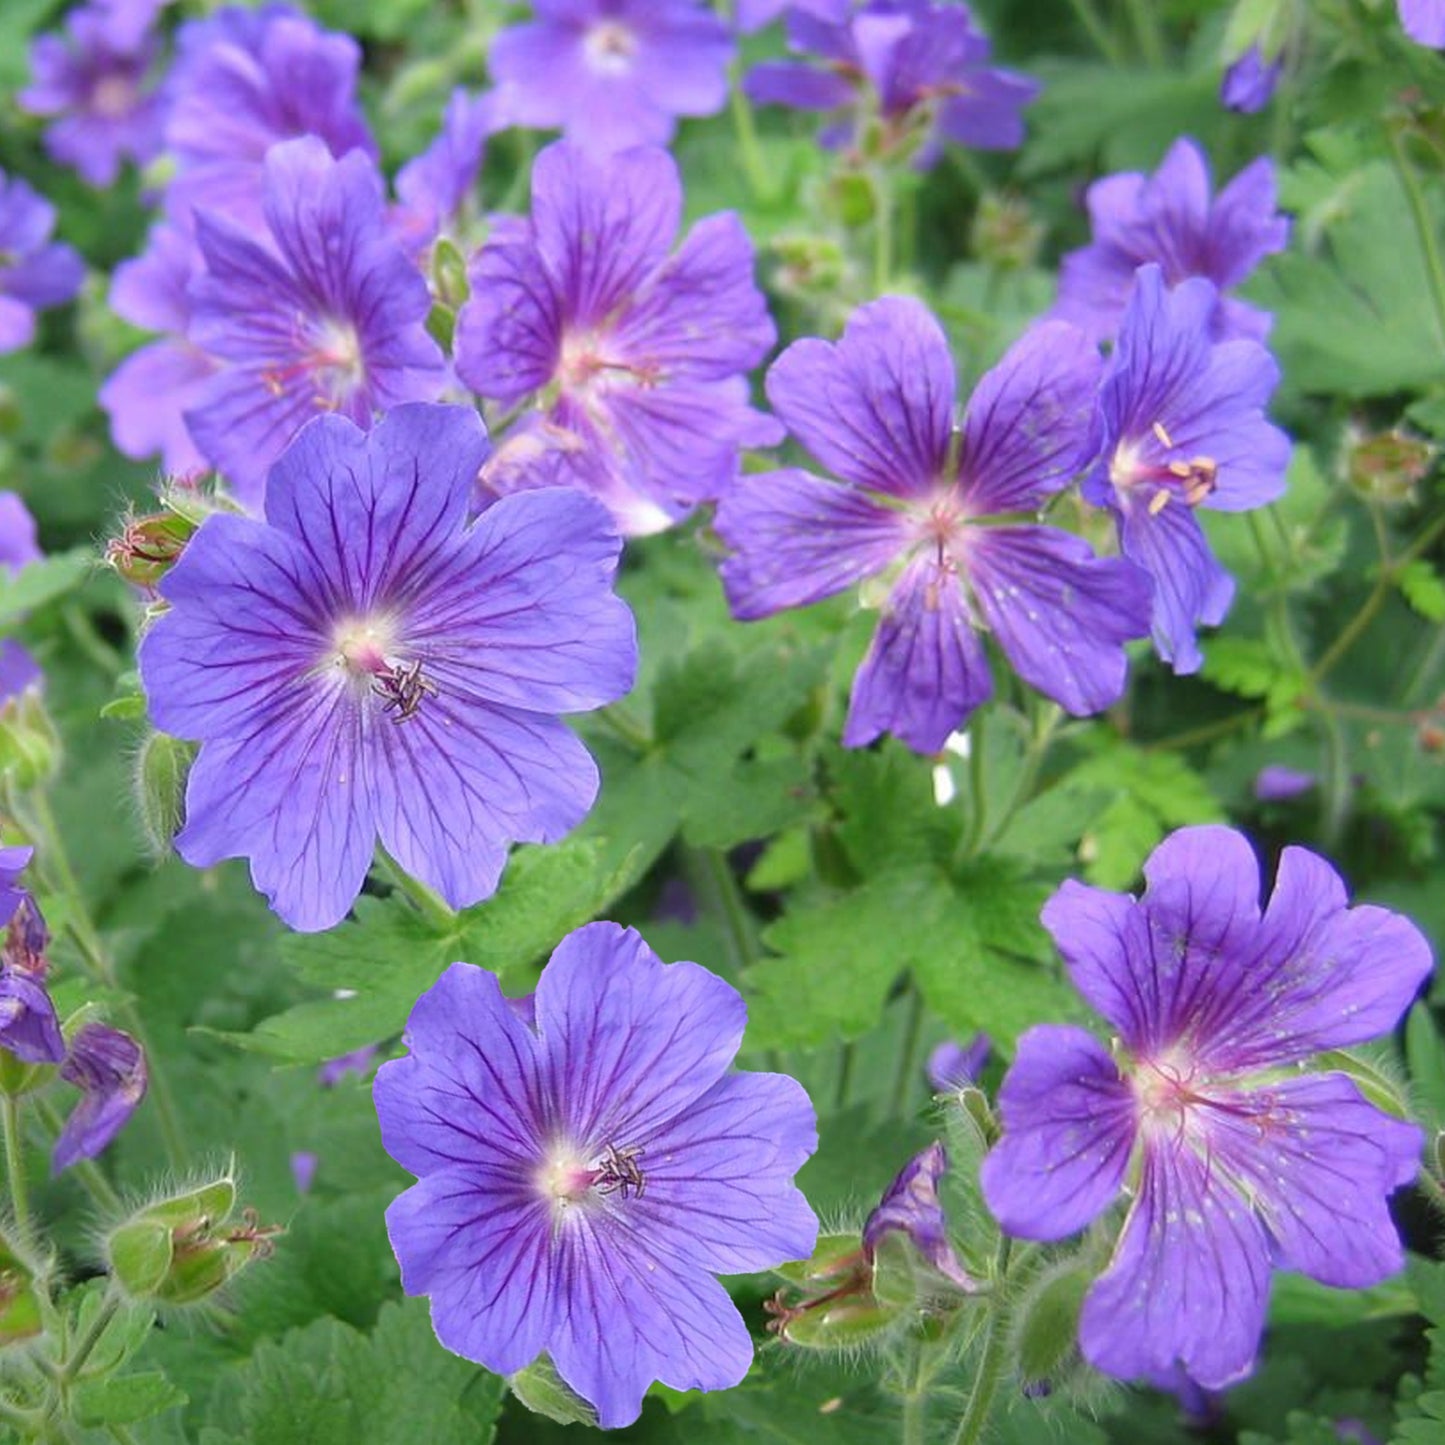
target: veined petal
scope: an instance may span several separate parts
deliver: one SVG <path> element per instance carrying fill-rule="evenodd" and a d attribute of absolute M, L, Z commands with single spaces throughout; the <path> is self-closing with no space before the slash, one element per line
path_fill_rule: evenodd
<path fill-rule="evenodd" d="M 1199 625 L 1217 626 L 1227 615 L 1235 593 L 1235 581 L 1219 564 L 1192 508 L 1172 498 L 1157 513 L 1133 497 L 1118 515 L 1122 554 L 1146 573 L 1153 582 L 1153 603 L 1150 630 L 1157 651 L 1177 675 L 1196 672 L 1204 661 L 1195 632 Z"/>
<path fill-rule="evenodd" d="M 918 753 L 935 753 L 993 691 L 983 646 L 977 635 L 956 572 L 928 556 L 911 561 L 893 589 L 868 652 L 854 680 L 843 738 L 844 747 L 862 747 L 884 732 L 892 733 Z"/>
<path fill-rule="evenodd" d="M 670 1261 L 669 1267 L 739 1274 L 769 1268 L 783 1260 L 808 1258 L 816 1242 L 817 1220 L 803 1195 L 790 1181 L 818 1145 L 813 1107 L 801 1086 L 785 1075 L 744 1073 L 725 1076 L 683 1114 L 640 1139 L 638 1162 L 646 1178 L 645 1191 L 616 1212 L 617 1227 L 627 1233 L 627 1248 L 640 1247 Z"/>
<path fill-rule="evenodd" d="M 725 1389 L 740 1383 L 753 1361 L 752 1341 L 735 1305 L 714 1278 L 650 1253 L 641 1239 L 632 1236 L 624 1250 L 580 1211 L 561 1235 L 563 1254 L 557 1269 L 567 1283 L 548 1350 L 563 1381 L 595 1407 L 604 1430 L 628 1425 L 638 1418 L 644 1393 L 655 1379 L 675 1389 Z"/>
<path fill-rule="evenodd" d="M 584 326 L 595 325 L 631 296 L 647 275 L 665 260 L 681 220 L 682 191 L 675 161 L 661 148 L 637 148 L 600 163 L 566 141 L 542 150 L 533 168 L 532 197 L 535 242 L 540 259 L 558 292 L 565 298 L 569 318 Z"/>
<path fill-rule="evenodd" d="M 249 857 L 253 881 L 285 922 L 298 931 L 320 931 L 342 921 L 359 891 L 373 856 L 375 841 L 374 803 L 361 775 L 358 708 L 339 679 L 334 683 L 300 682 L 279 698 L 265 729 L 246 739 L 221 738 L 204 743 L 191 770 L 186 793 L 187 823 L 174 839 L 178 851 L 192 866 L 207 867 L 230 857 Z"/>
<path fill-rule="evenodd" d="M 542 1054 L 559 1122 L 578 1146 L 628 1148 L 649 1137 L 716 1085 L 740 1046 L 746 1013 L 741 996 L 727 983 L 692 962 L 664 965 L 635 931 L 609 923 L 595 923 L 572 932 L 558 947 L 540 978 L 536 998 Z"/>
<path fill-rule="evenodd" d="M 950 441 L 956 377 L 946 340 L 936 320 L 921 303 L 909 298 L 885 297 L 856 309 L 837 344 L 807 338 L 786 348 L 765 379 L 768 397 L 780 419 L 820 464 L 844 481 L 908 499 L 925 495 L 940 481 Z"/>
<path fill-rule="evenodd" d="M 1102 365 L 1098 349 L 1080 330 L 1061 322 L 1045 322 L 1031 328 L 980 381 L 969 402 L 959 468 L 960 488 L 972 510 L 991 513 L 1036 509 L 1053 493 L 1065 486 L 1084 461 L 1094 400 Z"/>
<path fill-rule="evenodd" d="M 470 1165 L 432 1173 L 399 1195 L 386 1211 L 387 1230 L 402 1271 L 403 1289 L 410 1295 L 430 1294 L 433 1326 L 443 1346 L 500 1374 L 511 1374 L 530 1364 L 549 1343 L 565 1305 L 557 1284 L 559 1261 L 551 1239 L 552 1223 L 550 1204 L 509 1173 Z"/>
<path fill-rule="evenodd" d="M 1269 1246 L 1262 1226 L 1223 1171 L 1214 1168 L 1184 1140 L 1166 1134 L 1146 1142 L 1142 1182 L 1109 1267 L 1086 1294 L 1078 1333 L 1083 1354 L 1096 1368 L 1122 1379 L 1161 1380 L 1179 1367 L 1206 1389 L 1222 1389 L 1244 1378 L 1253 1367 L 1267 1308 L 1270 1269 Z"/>
<path fill-rule="evenodd" d="M 324 621 L 314 596 L 317 583 L 308 557 L 285 537 L 249 519 L 218 514 L 193 537 L 158 589 L 172 607 L 157 618 L 140 642 L 137 657 L 153 723 L 163 731 L 191 740 L 248 735 L 285 708 L 302 678 L 320 663 L 325 645 Z"/>
<path fill-rule="evenodd" d="M 1087 715 L 1107 708 L 1121 697 L 1129 670 L 1123 643 L 1146 633 L 1149 614 L 1149 583 L 1142 571 L 1125 561 L 1097 558 L 1084 540 L 1048 527 L 974 528 L 968 538 L 965 561 L 979 608 L 1012 665 L 1026 681 L 1076 715 Z"/>
<path fill-rule="evenodd" d="M 1420 1128 L 1386 1114 L 1367 1102 L 1352 1081 L 1339 1074 L 1305 1077 L 1211 1098 L 1216 1107 L 1201 1106 L 1214 1160 L 1251 1200 L 1276 1246 L 1279 1265 L 1338 1288 L 1368 1288 L 1402 1269 L 1404 1252 L 1386 1202 L 1391 1191 L 1415 1179 L 1425 1138 Z"/>
<path fill-rule="evenodd" d="M 1217 985 L 1218 1000 L 1202 1041 L 1221 1065 L 1235 1072 L 1304 1058 L 1316 1052 L 1359 1043 L 1393 1030 L 1434 966 L 1428 941 L 1408 918 L 1369 904 L 1348 909 L 1343 883 L 1331 864 L 1309 850 L 1290 846 L 1281 855 L 1274 890 L 1251 947 L 1231 956 L 1234 965 Z"/>
<path fill-rule="evenodd" d="M 497 1170 L 535 1168 L 542 1157 L 543 1116 L 536 1085 L 537 1041 L 501 993 L 495 975 L 471 965 L 456 962 L 419 998 L 408 1019 L 405 1039 L 409 1055 L 381 1065 L 372 1088 L 385 1149 L 400 1165 L 417 1175 L 475 1164 Z"/>
<path fill-rule="evenodd" d="M 469 267 L 471 292 L 458 317 L 455 344 L 458 376 L 477 394 L 512 406 L 552 381 L 559 362 L 563 327 L 562 302 L 529 236 L 494 238 L 484 245 Z"/>
<path fill-rule="evenodd" d="M 409 582 L 416 599 L 408 609 L 407 640 L 426 661 L 428 673 L 445 692 L 530 711 L 573 712 L 606 705 L 629 691 L 636 672 L 636 635 L 632 612 L 611 590 L 621 545 L 607 510 L 597 502 L 570 489 L 546 488 L 501 498 L 475 522 L 463 544 L 432 563 L 428 573 Z"/>
<path fill-rule="evenodd" d="M 881 505 L 863 493 L 795 469 L 741 476 L 721 497 L 714 520 L 715 531 L 734 552 L 719 569 L 734 617 L 749 620 L 818 601 L 886 568 L 909 544 L 909 521 L 903 512 Z"/>
<path fill-rule="evenodd" d="M 1112 1059 L 1092 1036 L 1075 1027 L 1043 1025 L 1028 1029 L 1018 1040 L 1017 1053 L 998 1093 L 1004 1134 L 982 1164 L 981 1183 L 988 1207 L 1009 1235 L 1038 1240 L 1062 1239 L 1084 1227 L 1106 1208 L 1121 1189 L 1136 1136 L 1136 1111 L 1130 1090 Z"/>
<path fill-rule="evenodd" d="M 476 478 L 489 447 L 480 419 L 468 408 L 411 404 L 395 408 L 367 434 L 342 416 L 320 416 L 309 422 L 272 469 L 267 486 L 266 518 L 276 529 L 296 539 L 326 582 L 333 622 L 343 620 L 346 608 L 363 617 L 379 605 L 400 606 L 434 585 L 429 574 L 438 554 L 451 550 L 471 501 Z"/>
<path fill-rule="evenodd" d="M 596 766 L 583 745 L 555 716 L 493 705 L 440 691 L 404 722 L 378 712 L 368 715 L 366 738 L 370 788 L 382 844 L 404 869 L 440 892 L 453 908 L 470 907 L 495 891 L 512 842 L 557 842 L 581 822 L 595 800 L 599 784 Z"/>

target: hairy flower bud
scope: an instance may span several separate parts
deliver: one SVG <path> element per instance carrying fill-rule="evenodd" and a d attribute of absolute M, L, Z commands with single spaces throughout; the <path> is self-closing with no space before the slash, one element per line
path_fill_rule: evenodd
<path fill-rule="evenodd" d="M 281 1226 L 260 1225 L 254 1210 L 247 1208 L 235 1219 L 236 1189 L 234 1178 L 225 1175 L 214 1182 L 144 1207 L 112 1232 L 105 1248 L 114 1280 L 132 1297 L 173 1305 L 195 1304 L 216 1292 L 253 1259 L 268 1257 Z"/>
<path fill-rule="evenodd" d="M 134 779 L 135 796 L 142 828 L 152 854 L 159 859 L 169 853 L 174 835 L 181 826 L 186 783 L 196 750 L 191 743 L 154 731 L 143 744 L 137 756 Z"/>
<path fill-rule="evenodd" d="M 0 1234 L 0 1349 L 34 1338 L 44 1331 L 39 1292 L 36 1285 L 37 1270 L 5 1235 Z"/>
<path fill-rule="evenodd" d="M 1352 427 L 1345 441 L 1345 472 L 1350 485 L 1364 497 L 1386 505 L 1402 504 L 1413 501 L 1418 484 L 1428 475 L 1437 455 L 1438 448 L 1428 441 L 1397 428 L 1377 433 L 1367 433 Z"/>
<path fill-rule="evenodd" d="M 123 523 L 120 533 L 107 542 L 105 561 L 127 581 L 151 592 L 179 557 L 196 529 L 196 522 L 169 508 L 160 512 L 128 517 Z"/>

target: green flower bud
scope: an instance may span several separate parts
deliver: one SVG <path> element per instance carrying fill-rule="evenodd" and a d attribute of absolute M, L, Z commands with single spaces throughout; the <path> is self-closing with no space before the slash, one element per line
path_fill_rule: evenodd
<path fill-rule="evenodd" d="M 972 246 L 979 259 L 998 271 L 1018 271 L 1028 269 L 1036 262 L 1044 236 L 1044 227 L 1036 220 L 1027 204 L 1018 198 L 990 193 L 981 198 L 972 226 Z"/>
<path fill-rule="evenodd" d="M 1414 500 L 1417 486 L 1429 473 L 1435 461 L 1438 449 L 1428 441 L 1397 428 L 1389 431 L 1371 434 L 1352 428 L 1345 441 L 1345 470 L 1350 485 L 1364 497 L 1386 505 L 1404 504 Z"/>
<path fill-rule="evenodd" d="M 597 1427 L 596 1411 L 563 1382 L 550 1358 L 543 1354 L 529 1366 L 508 1378 L 508 1383 L 513 1393 L 522 1405 L 530 1411 L 564 1426 L 575 1423 Z"/>
<path fill-rule="evenodd" d="M 842 224 L 850 228 L 862 227 L 874 219 L 878 209 L 878 200 L 873 182 L 867 175 L 854 171 L 846 171 L 834 178 L 830 187 L 830 197 L 833 209 Z"/>
<path fill-rule="evenodd" d="M 169 853 L 174 835 L 181 825 L 185 787 L 195 751 L 194 745 L 161 733 L 152 733 L 143 744 L 137 756 L 134 783 L 136 799 L 142 828 L 152 854 L 159 859 Z"/>
<path fill-rule="evenodd" d="M 434 290 L 439 301 L 454 312 L 459 311 L 470 295 L 470 287 L 465 256 L 455 243 L 445 236 L 435 242 L 432 255 L 432 274 Z"/>
<path fill-rule="evenodd" d="M 197 528 L 199 522 L 170 509 L 156 513 L 129 517 L 124 521 L 120 534 L 110 539 L 106 546 L 105 561 L 127 581 L 151 592 L 179 557 Z"/>
<path fill-rule="evenodd" d="M 1054 1381 L 1071 1363 L 1075 1354 L 1079 1319 L 1084 1296 L 1092 1280 L 1092 1272 L 1082 1267 L 1079 1258 L 1071 1258 L 1056 1269 L 1041 1276 L 1021 1301 L 1016 1317 L 1017 1324 L 1015 1340 L 1019 1375 L 1026 1384 Z"/>
<path fill-rule="evenodd" d="M 62 745 L 37 686 L 30 686 L 0 706 L 0 772 L 23 791 L 39 787 L 52 778 L 58 770 L 62 754 Z"/>
<path fill-rule="evenodd" d="M 180 1306 L 199 1302 L 221 1288 L 252 1259 L 270 1255 L 279 1226 L 261 1226 L 253 1209 L 242 1210 L 239 1222 L 233 1220 L 236 1199 L 235 1180 L 225 1176 L 215 1182 L 144 1207 L 112 1232 L 107 1242 L 107 1254 L 113 1278 L 131 1297 Z"/>

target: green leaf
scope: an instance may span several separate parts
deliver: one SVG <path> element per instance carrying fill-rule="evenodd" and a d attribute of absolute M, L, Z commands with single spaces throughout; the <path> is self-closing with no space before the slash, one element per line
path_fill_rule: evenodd
<path fill-rule="evenodd" d="M 289 935 L 281 945 L 283 955 L 304 981 L 332 995 L 296 1006 L 266 1020 L 248 1034 L 224 1034 L 235 1045 L 294 1063 L 317 1063 L 399 1034 L 416 1000 L 454 960 L 473 963 L 510 979 L 515 992 L 531 986 L 530 968 L 568 932 L 600 913 L 625 885 L 631 870 L 607 870 L 599 843 L 573 839 L 554 847 L 526 846 L 516 849 L 494 898 L 456 915 L 451 926 L 443 933 L 398 896 L 358 899 L 354 920 L 324 933 Z"/>
<path fill-rule="evenodd" d="M 1423 558 L 1416 558 L 1409 562 L 1396 573 L 1395 580 L 1399 589 L 1414 610 L 1427 620 L 1436 623 L 1445 622 L 1445 580 L 1430 562 Z"/>
<path fill-rule="evenodd" d="M 1405 1035 L 1405 1052 L 1410 1078 L 1412 1095 L 1419 1107 L 1423 1120 L 1436 1130 L 1445 1127 L 1445 1047 L 1429 1007 L 1422 1002 L 1413 1008 L 1407 1019 Z"/>
<path fill-rule="evenodd" d="M 1299 391 L 1355 398 L 1382 395 L 1417 386 L 1440 376 L 1442 343 L 1431 308 L 1421 302 L 1431 289 L 1408 201 L 1393 167 L 1381 159 L 1344 172 L 1309 161 L 1298 167 L 1284 190 L 1287 205 L 1294 187 L 1316 198 L 1297 224 L 1298 241 L 1286 254 L 1270 258 L 1246 294 L 1277 315 L 1270 346 L 1281 359 L 1287 386 Z M 1435 197 L 1437 232 L 1443 220 Z"/>
<path fill-rule="evenodd" d="M 79 587 L 95 565 L 94 553 L 88 548 L 78 548 L 31 563 L 12 574 L 0 575 L 0 627 L 13 625 L 42 605 L 63 596 Z"/>
<path fill-rule="evenodd" d="M 327 1318 L 259 1346 L 247 1362 L 228 1371 L 211 1406 L 211 1419 L 225 1421 L 225 1429 L 214 1424 L 201 1435 L 202 1442 L 265 1441 L 269 1445 L 352 1445 L 364 1439 L 370 1445 L 485 1445 L 492 1439 L 504 1383 L 444 1349 L 434 1337 L 424 1299 L 385 1305 L 370 1336 Z M 234 1422 L 244 1427 L 240 1434 L 228 1430 Z"/>
<path fill-rule="evenodd" d="M 188 1397 L 159 1372 L 152 1371 L 85 1381 L 75 1389 L 74 1398 L 77 1419 L 82 1425 L 99 1426 L 131 1424 L 151 1417 L 171 1408 L 186 1405 Z"/>

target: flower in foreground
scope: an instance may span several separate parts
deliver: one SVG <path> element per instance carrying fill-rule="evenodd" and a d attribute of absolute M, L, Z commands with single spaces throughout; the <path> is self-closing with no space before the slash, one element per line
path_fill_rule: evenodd
<path fill-rule="evenodd" d="M 27 346 L 35 333 L 35 312 L 71 301 L 81 287 L 85 273 L 84 262 L 70 246 L 49 241 L 55 222 L 55 208 L 21 179 L 10 177 L 0 170 L 0 355 Z"/>
<path fill-rule="evenodd" d="M 1234 597 L 1234 582 L 1215 559 L 1195 511 L 1200 508 L 1236 512 L 1263 507 L 1285 491 L 1290 439 L 1266 419 L 1265 410 L 1280 373 L 1267 349 L 1250 339 L 1211 340 L 1210 319 L 1217 307 L 1217 292 L 1209 281 L 1191 278 L 1170 292 L 1157 265 L 1142 266 L 1100 389 L 1092 453 L 1099 459 L 1083 485 L 1084 497 L 1114 514 L 1123 554 L 1147 572 L 1155 583 L 1151 632 L 1160 655 L 1180 674 L 1196 671 L 1203 661 L 1195 634 L 1198 625 L 1221 623 Z"/>
<path fill-rule="evenodd" d="M 879 138 L 885 149 L 911 148 L 917 165 L 932 164 L 939 136 L 978 150 L 1015 149 L 1025 139 L 1021 110 L 1037 96 L 1039 85 L 1026 76 L 990 65 L 991 47 L 963 3 L 932 4 L 929 0 L 871 0 L 853 12 L 830 19 L 815 6 L 794 8 L 787 17 L 790 48 L 817 57 L 817 65 L 797 61 L 765 62 L 752 68 L 744 82 L 749 97 L 758 103 L 839 114 L 843 118 L 825 129 L 819 140 L 827 146 L 860 145 L 867 139 L 866 128 L 875 121 L 882 127 Z"/>
<path fill-rule="evenodd" d="M 776 334 L 753 277 L 753 247 L 737 216 L 727 213 L 702 218 L 673 252 L 684 200 L 676 163 L 666 152 L 649 146 L 597 161 L 566 141 L 545 149 L 533 168 L 531 222 L 501 227 L 472 264 L 472 298 L 459 316 L 457 372 L 476 393 L 511 407 L 543 391 L 539 406 L 501 446 L 487 481 L 499 491 L 526 484 L 529 472 L 589 490 L 606 502 L 625 534 L 657 531 L 724 489 L 739 472 L 739 448 L 778 441 L 780 429 L 749 406 L 746 373 L 763 359 Z M 520 454 L 530 465 L 510 466 Z"/>
<path fill-rule="evenodd" d="M 792 469 L 743 476 L 720 500 L 715 527 L 732 552 L 720 571 L 734 616 L 746 621 L 816 601 L 881 573 L 892 585 L 871 647 L 855 679 L 843 742 L 858 747 L 889 731 L 918 752 L 934 752 L 993 691 L 979 626 L 985 623 L 1022 678 L 1076 715 L 1101 711 L 1120 697 L 1127 669 L 1123 643 L 1148 631 L 1149 580 L 1127 560 L 1097 558 L 1081 539 L 1033 520 L 1048 499 L 1067 485 L 1084 454 L 1099 362 L 1096 350 L 1079 331 L 1055 323 L 1034 328 L 980 381 L 958 435 L 953 424 L 955 374 L 946 339 L 930 312 L 914 300 L 889 296 L 858 309 L 837 344 L 807 338 L 789 347 L 768 373 L 767 394 L 783 424 L 839 481 Z"/>
<path fill-rule="evenodd" d="M 408 1295 L 430 1295 L 433 1323 L 442 1345 L 501 1374 L 517 1373 L 545 1351 L 568 1386 L 593 1405 L 604 1429 L 631 1423 L 654 1379 L 677 1389 L 723 1389 L 739 1383 L 752 1363 L 753 1347 L 739 1312 L 713 1274 L 758 1271 L 810 1255 L 817 1235 L 817 1219 L 791 1180 L 818 1142 L 813 1109 L 801 1086 L 784 1075 L 729 1072 L 746 1023 L 743 1000 L 731 986 L 693 962 L 664 965 L 635 931 L 597 922 L 573 932 L 556 948 L 537 985 L 535 1030 L 518 1019 L 489 972 L 455 963 L 417 1003 L 407 1026 L 408 1057 L 382 1065 L 373 1088 L 385 1148 L 420 1180 L 388 1207 L 387 1226 Z"/>
<path fill-rule="evenodd" d="M 388 226 L 380 177 L 370 159 L 356 151 L 336 161 L 319 139 L 307 137 L 278 144 L 266 155 L 263 184 L 268 245 L 218 215 L 204 212 L 197 217 L 197 235 L 206 270 L 191 286 L 190 342 L 222 365 L 200 388 L 185 421 L 200 450 L 224 472 L 248 506 L 258 503 L 268 468 L 304 423 L 321 411 L 338 412 L 365 426 L 376 412 L 403 402 L 436 400 L 444 381 L 443 357 L 424 326 L 432 303 L 427 286 Z"/>
<path fill-rule="evenodd" d="M 1349 907 L 1340 878 L 1325 860 L 1299 847 L 1284 849 L 1269 905 L 1261 912 L 1259 866 L 1246 838 L 1228 828 L 1209 826 L 1179 830 L 1158 847 L 1145 865 L 1146 891 L 1139 900 L 1066 881 L 1042 913 L 1075 985 L 1119 1038 L 1113 1053 L 1078 1027 L 1043 1025 L 1026 1031 L 998 1096 L 1004 1134 L 982 1167 L 984 1198 L 1007 1232 L 1028 1239 L 1061 1240 L 1097 1218 L 1126 1185 L 1133 1200 L 1111 1262 L 1085 1298 L 1079 1339 L 1086 1358 L 1108 1374 L 1168 1384 L 1182 1370 L 1206 1389 L 1223 1388 L 1250 1373 L 1264 1324 L 1272 1269 L 1296 1270 L 1328 1286 L 1363 1289 L 1401 1269 L 1404 1256 L 1385 1202 L 1418 1168 L 1422 1131 L 1369 1104 L 1346 1074 L 1303 1068 L 1310 1056 L 1367 1041 L 1393 1028 L 1432 967 L 1428 944 L 1410 921 L 1376 906 Z"/>
<path fill-rule="evenodd" d="M 713 115 L 724 107 L 728 93 L 727 69 L 735 47 L 725 22 L 695 0 L 535 0 L 533 21 L 501 31 L 492 42 L 489 64 L 509 120 L 523 126 L 562 129 L 568 139 L 600 155 L 643 144 L 667 144 L 673 136 L 676 117 Z"/>
<path fill-rule="evenodd" d="M 95 187 L 113 184 L 125 158 L 144 164 L 160 153 L 165 103 L 157 80 L 158 41 L 151 28 L 158 4 L 145 0 L 138 4 L 107 4 L 103 0 L 70 10 L 63 32 L 38 36 L 31 48 L 32 83 L 15 98 L 21 108 L 35 115 L 57 117 L 45 132 L 45 148 L 56 161 L 71 167 Z"/>
<path fill-rule="evenodd" d="M 1270 314 L 1222 293 L 1246 280 L 1265 256 L 1285 249 L 1290 222 L 1276 211 L 1276 179 L 1272 161 L 1264 156 L 1243 169 L 1212 199 L 1208 157 L 1194 140 L 1182 137 L 1173 144 L 1153 176 L 1130 172 L 1107 176 L 1090 186 L 1086 199 L 1094 236 L 1092 243 L 1062 258 L 1058 300 L 1051 315 L 1079 326 L 1098 340 L 1114 336 L 1134 287 L 1136 270 L 1147 263 L 1157 263 L 1170 286 L 1195 276 L 1210 280 L 1221 291 L 1209 322 L 1215 338 L 1247 337 L 1263 341 L 1273 324 Z"/>
<path fill-rule="evenodd" d="M 186 792 L 186 821 L 175 846 L 196 867 L 248 856 L 253 879 L 292 928 L 326 929 L 344 916 L 365 879 L 378 838 L 397 864 L 461 908 L 494 891 L 511 841 L 556 841 L 584 817 L 599 780 L 590 756 L 556 715 L 602 706 L 631 688 L 637 649 L 631 614 L 610 589 L 620 544 L 602 507 L 559 488 L 503 499 L 468 525 L 473 486 L 488 447 L 480 422 L 470 409 L 414 404 L 392 410 L 368 435 L 340 416 L 319 416 L 287 450 L 269 474 L 264 520 L 217 514 L 204 521 L 158 589 L 170 605 L 141 642 L 138 662 L 154 724 L 164 732 L 202 742 Z"/>

